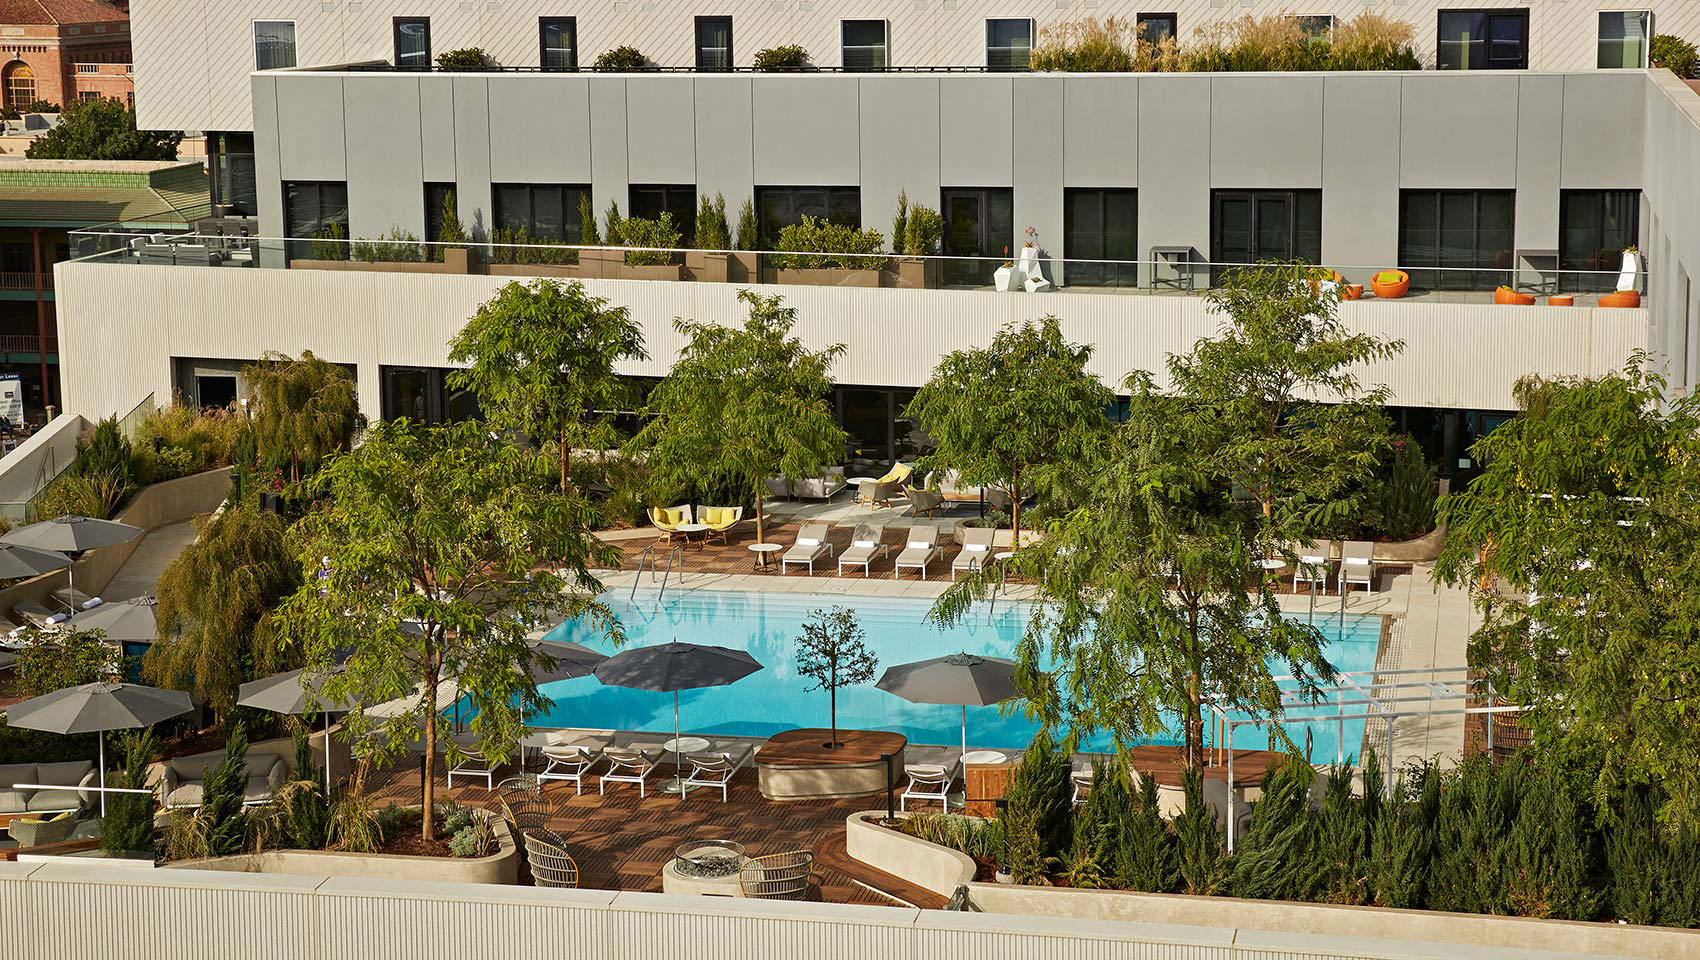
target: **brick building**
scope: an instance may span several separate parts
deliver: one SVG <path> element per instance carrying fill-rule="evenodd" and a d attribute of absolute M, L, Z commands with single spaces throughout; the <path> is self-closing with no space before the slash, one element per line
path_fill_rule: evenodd
<path fill-rule="evenodd" d="M 131 74 L 131 42 L 128 15 L 120 6 L 101 0 L 0 0 L 0 107 L 18 111 L 39 100 L 62 105 L 78 99 L 107 97 L 133 104 L 133 80 Z"/>

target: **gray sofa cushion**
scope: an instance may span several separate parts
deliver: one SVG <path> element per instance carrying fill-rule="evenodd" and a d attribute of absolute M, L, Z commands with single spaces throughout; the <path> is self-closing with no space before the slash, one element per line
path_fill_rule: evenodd
<path fill-rule="evenodd" d="M 166 805 L 174 807 L 184 806 L 188 807 L 199 806 L 202 800 L 202 786 L 200 781 L 179 785 L 166 796 Z"/>
<path fill-rule="evenodd" d="M 39 790 L 32 793 L 27 803 L 27 809 L 32 812 L 70 810 L 77 809 L 81 803 L 78 790 Z"/>
<path fill-rule="evenodd" d="M 210 758 L 177 759 L 169 762 L 169 767 L 175 778 L 167 778 L 166 783 L 169 789 L 164 800 L 168 806 L 198 806 L 203 802 L 204 776 L 207 769 L 224 759 L 221 754 Z M 244 802 L 257 802 L 271 799 L 287 780 L 288 768 L 282 758 L 274 754 L 249 755 L 246 762 L 247 777 L 244 786 Z M 193 779 L 183 775 L 184 770 L 194 770 Z"/>
<path fill-rule="evenodd" d="M 27 805 L 28 793 L 24 791 L 15 791 L 8 788 L 0 788 L 0 815 L 10 815 L 22 813 L 27 811 Z"/>
<path fill-rule="evenodd" d="M 29 795 L 32 791 L 19 791 L 11 789 L 14 783 L 36 783 L 36 764 L 0 764 L 0 816 L 26 812 L 28 808 L 27 803 Z"/>
<path fill-rule="evenodd" d="M 179 781 L 201 781 L 209 768 L 223 762 L 225 753 L 219 752 L 190 757 L 182 757 L 169 760 L 166 765 Z"/>
<path fill-rule="evenodd" d="M 36 782 L 46 785 L 61 786 L 78 786 L 94 772 L 95 763 L 88 761 L 75 761 L 71 762 L 45 763 L 36 765 Z"/>

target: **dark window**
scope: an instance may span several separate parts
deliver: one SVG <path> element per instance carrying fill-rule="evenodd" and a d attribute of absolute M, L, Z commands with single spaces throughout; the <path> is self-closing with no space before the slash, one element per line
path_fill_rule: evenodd
<path fill-rule="evenodd" d="M 1561 273 L 1559 280 L 1560 288 L 1566 291 L 1609 291 L 1614 290 L 1624 248 L 1638 244 L 1639 191 L 1631 190 L 1561 190 L 1559 267 L 1561 271 L 1608 271 L 1599 273 Z"/>
<path fill-rule="evenodd" d="M 548 240 L 571 244 L 580 243 L 582 235 L 582 223 L 579 210 L 581 197 L 588 196 L 590 187 L 582 185 L 537 184 L 493 184 L 494 213 L 493 222 L 496 229 L 516 233 L 522 229 L 531 240 Z"/>
<path fill-rule="evenodd" d="M 840 386 L 833 391 L 838 422 L 847 434 L 846 471 L 873 476 L 882 475 L 896 461 L 913 461 L 921 452 L 920 445 L 921 437 L 911 421 L 901 415 L 917 392 L 912 388 L 862 387 Z"/>
<path fill-rule="evenodd" d="M 996 269 L 1011 257 L 1009 246 L 1014 235 L 1012 190 L 1005 188 L 947 188 L 941 191 L 944 223 L 943 251 L 947 256 L 978 258 L 967 260 L 945 260 L 943 270 L 945 284 L 988 286 Z"/>
<path fill-rule="evenodd" d="M 348 225 L 348 205 L 347 186 L 345 182 L 309 182 L 284 182 L 285 235 L 291 239 L 288 252 L 291 257 L 310 257 L 312 252 L 312 238 L 336 225 L 340 227 L 346 238 Z"/>
<path fill-rule="evenodd" d="M 425 238 L 427 242 L 433 243 L 441 241 L 441 226 L 443 217 L 455 195 L 455 183 L 425 183 Z M 430 252 L 435 255 L 434 249 Z"/>
<path fill-rule="evenodd" d="M 1166 39 L 1178 36 L 1178 18 L 1176 13 L 1138 13 L 1138 37 L 1148 44 L 1155 46 L 1160 44 Z"/>
<path fill-rule="evenodd" d="M 1101 189 L 1071 188 L 1064 191 L 1065 216 L 1064 233 L 1065 280 L 1069 285 L 1134 286 L 1137 282 L 1138 266 L 1136 262 L 1110 264 L 1089 262 L 1112 260 L 1137 261 L 1137 191 L 1133 189 Z"/>
<path fill-rule="evenodd" d="M 1647 67 L 1651 30 L 1651 13 L 1647 11 L 1600 12 L 1599 19 L 1597 63 L 1598 68 L 1616 68 L 1641 69 Z"/>
<path fill-rule="evenodd" d="M 671 214 L 675 227 L 680 234 L 682 243 L 688 245 L 693 242 L 697 201 L 695 184 L 680 185 L 631 185 L 629 189 L 629 211 L 632 216 L 653 220 L 659 219 L 663 212 Z"/>
<path fill-rule="evenodd" d="M 699 16 L 695 18 L 696 30 L 696 67 L 702 71 L 727 71 L 733 67 L 732 32 L 732 18 Z"/>
<path fill-rule="evenodd" d="M 394 50 L 394 64 L 396 68 L 406 70 L 429 70 L 431 63 L 430 20 L 424 17 L 394 17 L 393 22 Z"/>
<path fill-rule="evenodd" d="M 860 228 L 861 222 L 859 187 L 770 187 L 756 186 L 755 197 L 763 249 L 774 249 L 781 228 L 800 223 L 804 215 L 824 219 L 846 226 Z"/>
<path fill-rule="evenodd" d="M 1268 190 L 1258 191 L 1218 190 L 1212 192 L 1212 263 L 1217 264 L 1250 264 L 1268 260 L 1300 260 L 1313 263 L 1320 261 L 1320 190 Z M 1222 267 L 1212 267 L 1213 283 L 1220 279 Z"/>
<path fill-rule="evenodd" d="M 257 20 L 253 22 L 256 69 L 263 70 L 295 67 L 297 63 L 296 53 L 295 22 L 291 20 Z"/>
<path fill-rule="evenodd" d="M 574 71 L 578 69 L 576 34 L 576 18 L 570 17 L 539 17 L 540 33 L 540 67 L 546 70 Z"/>
<path fill-rule="evenodd" d="M 842 64 L 846 71 L 864 72 L 885 70 L 889 64 L 888 57 L 888 25 L 885 19 L 873 20 L 843 20 L 842 25 Z"/>
<path fill-rule="evenodd" d="M 446 383 L 447 369 L 427 367 L 381 367 L 381 414 L 387 421 L 404 417 L 416 422 L 439 423 L 480 418 L 480 412 L 474 395 L 469 391 L 451 389 Z"/>
<path fill-rule="evenodd" d="M 987 19 L 986 24 L 986 65 L 988 70 L 996 72 L 1016 72 L 1029 70 L 1033 28 L 1033 20 L 1026 18 L 1010 19 Z"/>
<path fill-rule="evenodd" d="M 1311 42 L 1332 42 L 1335 18 L 1331 15 L 1302 15 L 1294 18 L 1301 33 Z"/>
<path fill-rule="evenodd" d="M 1422 190 L 1403 190 L 1400 196 L 1400 226 L 1399 265 L 1409 272 L 1413 286 L 1429 289 L 1482 290 L 1509 283 L 1513 246 L 1514 191 Z"/>
<path fill-rule="evenodd" d="M 1438 13 L 1438 39 L 1437 68 L 1443 70 L 1488 69 L 1523 69 L 1527 67 L 1529 14 L 1527 9 L 1503 10 L 1443 10 Z"/>
<path fill-rule="evenodd" d="M 214 133 L 207 136 L 211 197 L 213 204 L 224 209 L 225 214 L 238 216 L 257 216 L 257 192 L 253 135 L 249 133 Z"/>

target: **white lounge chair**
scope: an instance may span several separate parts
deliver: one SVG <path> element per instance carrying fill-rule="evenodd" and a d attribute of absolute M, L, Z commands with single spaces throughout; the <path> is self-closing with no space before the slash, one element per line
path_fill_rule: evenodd
<path fill-rule="evenodd" d="M 604 793 L 609 782 L 638 784 L 640 791 L 640 798 L 646 795 L 647 778 L 658 766 L 662 753 L 639 747 L 609 747 L 602 752 L 609 765 L 609 771 L 599 778 L 599 793 Z"/>
<path fill-rule="evenodd" d="M 941 803 L 944 812 L 949 813 L 949 790 L 956 780 L 960 765 L 960 759 L 948 765 L 922 764 L 906 765 L 903 770 L 909 781 L 906 788 L 899 798 L 899 809 L 906 812 L 906 803 L 912 799 L 920 801 L 935 800 Z"/>
<path fill-rule="evenodd" d="M 501 764 L 492 764 L 482 751 L 464 746 L 459 748 L 461 760 L 447 771 L 448 787 L 452 788 L 455 775 L 459 775 L 464 779 L 483 779 L 487 789 L 493 789 L 495 782 L 495 774 Z"/>
<path fill-rule="evenodd" d="M 1345 541 L 1342 546 L 1340 569 L 1338 575 L 1338 584 L 1342 595 L 1353 583 L 1360 583 L 1368 590 L 1373 590 L 1373 543 L 1365 541 Z"/>
<path fill-rule="evenodd" d="M 718 788 L 722 795 L 722 802 L 727 802 L 730 783 L 737 771 L 748 763 L 753 755 L 753 750 L 746 745 L 731 750 L 715 753 L 698 753 L 686 755 L 685 760 L 690 766 L 689 773 L 683 778 L 681 789 L 682 796 L 687 794 L 690 787 Z"/>
<path fill-rule="evenodd" d="M 1295 592 L 1301 579 L 1308 584 L 1313 592 L 1319 588 L 1325 595 L 1330 571 L 1329 564 L 1329 556 L 1332 551 L 1332 541 L 1321 541 L 1310 546 L 1295 543 L 1294 550 L 1298 562 L 1294 565 L 1293 586 Z"/>
<path fill-rule="evenodd" d="M 962 549 L 952 563 L 952 575 L 954 580 L 959 572 L 965 571 L 972 573 L 982 568 L 986 560 L 990 555 L 996 531 L 992 528 L 978 527 L 964 527 L 963 532 L 963 542 Z"/>
<path fill-rule="evenodd" d="M 938 530 L 936 526 L 928 525 L 910 527 L 906 547 L 899 556 L 894 566 L 894 580 L 906 566 L 920 570 L 921 579 L 926 580 L 927 565 L 940 554 L 937 545 Z"/>
<path fill-rule="evenodd" d="M 1072 794 L 1071 799 L 1072 805 L 1080 805 L 1091 791 L 1094 783 L 1094 768 L 1089 765 L 1083 768 L 1077 768 L 1072 771 L 1071 776 Z"/>
<path fill-rule="evenodd" d="M 827 525 L 823 523 L 812 523 L 801 526 L 794 545 L 782 556 L 782 573 L 793 563 L 806 565 L 812 577 L 814 562 L 823 562 L 833 556 L 833 549 L 827 541 Z"/>
<path fill-rule="evenodd" d="M 853 536 L 851 546 L 838 559 L 838 572 L 841 577 L 846 566 L 862 566 L 865 576 L 871 574 L 871 561 L 889 552 L 889 548 L 881 542 L 885 526 L 881 524 L 862 524 L 857 527 Z"/>
<path fill-rule="evenodd" d="M 602 750 L 580 744 L 561 744 L 544 747 L 541 752 L 546 761 L 546 768 L 538 776 L 539 781 L 561 780 L 575 783 L 575 795 L 582 795 L 583 779 L 602 758 Z"/>

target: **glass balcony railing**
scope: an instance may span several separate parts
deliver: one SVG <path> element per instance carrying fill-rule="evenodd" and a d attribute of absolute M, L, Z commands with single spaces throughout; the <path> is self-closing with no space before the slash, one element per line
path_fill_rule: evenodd
<path fill-rule="evenodd" d="M 1176 247 L 1161 248 L 1152 260 L 1064 259 L 1035 246 L 1011 256 L 903 256 L 887 253 L 830 253 L 603 246 L 542 243 L 433 243 L 411 240 L 376 240 L 253 236 L 249 220 L 212 220 L 180 233 L 143 232 L 104 228 L 73 231 L 70 235 L 74 260 L 134 265 L 456 274 L 684 282 L 748 283 L 846 287 L 1094 294 L 1199 295 L 1220 281 L 1227 269 L 1255 264 L 1212 262 Z M 1408 299 L 1431 302 L 1639 306 L 1648 278 L 1639 265 L 1628 271 L 1562 269 L 1551 262 L 1507 268 L 1327 264 L 1318 280 L 1346 299 Z"/>

